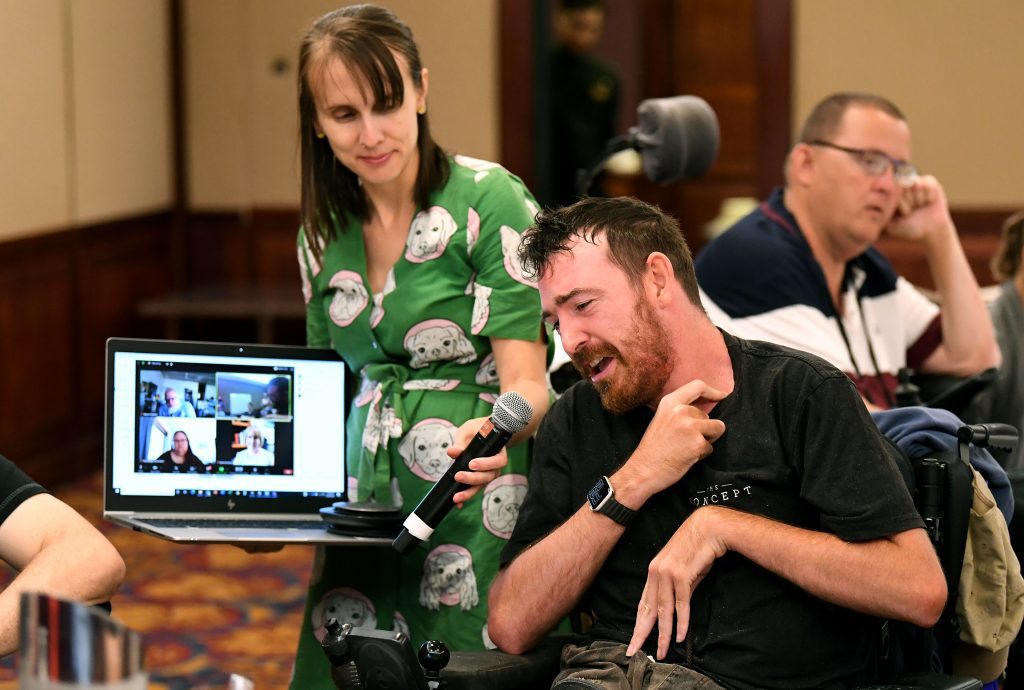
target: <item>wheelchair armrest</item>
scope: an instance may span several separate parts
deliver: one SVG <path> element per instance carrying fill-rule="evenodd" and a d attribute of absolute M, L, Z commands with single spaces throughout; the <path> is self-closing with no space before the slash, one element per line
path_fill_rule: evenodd
<path fill-rule="evenodd" d="M 920 396 L 926 407 L 945 409 L 959 415 L 975 397 L 979 393 L 997 380 L 1000 372 L 997 368 L 991 368 L 968 377 L 957 377 L 939 374 L 916 374 L 911 378 L 920 390 Z"/>
<path fill-rule="evenodd" d="M 1015 426 L 1002 423 L 989 423 L 985 424 L 964 425 L 957 432 L 958 439 L 963 443 L 970 443 L 980 448 L 991 448 L 1012 454 L 1015 449 L 1019 440 L 1019 433 Z"/>
<path fill-rule="evenodd" d="M 579 640 L 579 636 L 565 633 L 553 633 L 545 638 L 536 648 L 522 655 L 510 655 L 499 651 L 453 652 L 447 666 L 442 670 L 441 675 L 446 682 L 448 690 L 525 690 L 550 686 L 560 669 L 560 659 L 562 646 Z"/>
<path fill-rule="evenodd" d="M 865 686 L 858 686 L 855 690 L 983 690 L 983 684 L 978 679 L 925 672 L 906 674 L 893 683 Z"/>

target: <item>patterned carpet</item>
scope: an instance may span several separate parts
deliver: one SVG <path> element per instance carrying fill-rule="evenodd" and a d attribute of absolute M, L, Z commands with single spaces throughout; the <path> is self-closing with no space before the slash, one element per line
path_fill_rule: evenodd
<path fill-rule="evenodd" d="M 253 680 L 257 690 L 277 690 L 288 686 L 314 548 L 293 546 L 271 554 L 251 554 L 227 545 L 181 546 L 107 523 L 102 520 L 102 478 L 99 474 L 54 492 L 99 527 L 119 550 L 127 564 L 127 579 L 113 602 L 113 617 L 142 634 L 151 690 L 223 690 L 232 672 Z M 15 655 L 0 661 L 0 690 L 16 689 Z M 11 576 L 0 572 L 0 584 Z"/>

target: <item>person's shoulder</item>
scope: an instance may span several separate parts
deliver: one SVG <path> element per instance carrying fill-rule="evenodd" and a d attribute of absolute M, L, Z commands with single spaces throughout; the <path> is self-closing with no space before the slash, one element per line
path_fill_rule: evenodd
<path fill-rule="evenodd" d="M 519 177 L 497 163 L 459 154 L 451 157 L 451 169 L 448 182 L 437 197 L 440 206 L 457 200 L 474 208 L 489 204 L 510 205 L 522 208 L 531 220 L 540 210 L 532 195 Z"/>
<path fill-rule="evenodd" d="M 711 271 L 727 265 L 731 268 L 739 263 L 755 263 L 762 264 L 765 256 L 790 256 L 798 246 L 805 244 L 795 229 L 782 227 L 768 216 L 762 205 L 750 212 L 708 243 L 699 253 L 696 259 L 696 265 L 699 275 L 701 271 Z"/>
<path fill-rule="evenodd" d="M 736 353 L 750 361 L 756 362 L 755 370 L 767 372 L 775 371 L 784 373 L 788 375 L 801 376 L 817 381 L 832 379 L 848 380 L 847 376 L 832 364 L 817 356 L 801 350 L 766 341 L 742 339 L 727 333 L 725 337 L 731 353 Z"/>
<path fill-rule="evenodd" d="M 1024 323 L 1024 305 L 1014 283 L 1010 280 L 1000 285 L 998 294 L 989 305 L 989 311 L 993 318 L 1002 321 L 1006 325 L 1016 322 Z"/>
<path fill-rule="evenodd" d="M 519 190 L 525 190 L 525 185 L 519 177 L 498 163 L 461 154 L 454 154 L 450 159 L 449 185 L 468 186 L 482 190 L 513 188 Z"/>
<path fill-rule="evenodd" d="M 809 305 L 822 310 L 827 309 L 828 294 L 821 271 L 798 231 L 778 226 L 758 208 L 713 240 L 696 257 L 695 270 L 699 285 L 706 295 L 733 319 L 765 313 L 799 304 Z"/>

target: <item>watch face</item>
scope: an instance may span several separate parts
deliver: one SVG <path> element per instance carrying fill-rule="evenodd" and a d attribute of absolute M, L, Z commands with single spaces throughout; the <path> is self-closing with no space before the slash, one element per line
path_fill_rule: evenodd
<path fill-rule="evenodd" d="M 592 509 L 596 509 L 606 497 L 608 495 L 609 485 L 605 478 L 601 477 L 595 484 L 588 493 L 587 496 L 588 501 Z"/>

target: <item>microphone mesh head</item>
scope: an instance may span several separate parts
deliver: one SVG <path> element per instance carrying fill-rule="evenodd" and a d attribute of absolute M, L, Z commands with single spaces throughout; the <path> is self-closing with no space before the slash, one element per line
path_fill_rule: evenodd
<path fill-rule="evenodd" d="M 530 422 L 533 413 L 532 406 L 523 396 L 514 391 L 509 391 L 500 395 L 494 405 L 491 419 L 495 426 L 510 434 L 514 434 L 520 431 Z"/>

